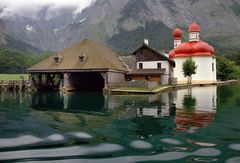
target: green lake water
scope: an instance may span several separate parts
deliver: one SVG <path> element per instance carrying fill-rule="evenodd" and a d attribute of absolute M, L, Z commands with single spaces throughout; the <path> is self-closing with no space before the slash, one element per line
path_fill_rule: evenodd
<path fill-rule="evenodd" d="M 196 87 L 168 92 L 157 95 L 103 95 L 100 93 L 74 93 L 64 94 L 57 92 L 39 92 L 30 94 L 13 92 L 0 92 L 0 162 L 81 162 L 85 163 L 92 162 L 112 163 L 139 162 L 171 162 L 178 163 L 187 162 L 209 162 L 240 163 L 240 84 L 233 84 L 224 86 Z"/>

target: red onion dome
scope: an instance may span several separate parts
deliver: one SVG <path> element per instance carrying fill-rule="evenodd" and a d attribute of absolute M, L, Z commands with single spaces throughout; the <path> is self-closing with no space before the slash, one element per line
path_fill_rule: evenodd
<path fill-rule="evenodd" d="M 195 22 L 194 22 L 190 25 L 189 26 L 189 30 L 187 31 L 192 32 L 200 32 L 200 26 Z"/>
<path fill-rule="evenodd" d="M 190 42 L 185 42 L 187 43 L 183 43 L 179 45 L 174 49 L 175 54 L 176 58 L 178 56 L 183 56 L 181 57 L 187 56 L 191 56 L 192 52 L 192 47 Z"/>
<path fill-rule="evenodd" d="M 174 50 L 171 50 L 169 53 L 169 58 L 174 58 L 175 54 Z"/>
<path fill-rule="evenodd" d="M 201 56 L 206 56 L 204 55 L 209 56 L 210 56 L 214 54 L 214 50 L 212 46 L 211 46 L 205 42 L 201 41 L 198 42 L 194 43 L 196 44 L 193 44 L 192 48 L 192 52 L 194 56 L 199 56 L 199 55 Z"/>
<path fill-rule="evenodd" d="M 173 32 L 173 36 L 175 40 L 180 40 L 182 37 L 182 30 L 180 28 L 176 28 Z"/>
<path fill-rule="evenodd" d="M 215 52 L 214 48 L 210 45 L 209 45 L 211 50 L 211 54 L 214 54 L 215 56 Z"/>

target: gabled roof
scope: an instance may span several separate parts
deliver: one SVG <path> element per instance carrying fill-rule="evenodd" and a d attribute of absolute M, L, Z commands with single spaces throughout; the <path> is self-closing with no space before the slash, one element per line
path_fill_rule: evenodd
<path fill-rule="evenodd" d="M 57 64 L 54 60 L 55 56 L 50 57 L 35 65 L 26 70 L 29 72 L 54 71 L 78 70 L 94 70 L 109 69 L 119 71 L 127 71 L 123 64 L 118 57 L 116 53 L 115 53 L 109 48 L 105 46 L 94 41 L 88 39 L 84 39 L 84 40 L 80 42 L 75 44 L 69 48 L 65 49 L 58 54 L 62 57 L 62 60 L 58 63 Z M 80 62 L 80 61 L 79 57 L 82 56 L 86 57 L 84 62 Z"/>
<path fill-rule="evenodd" d="M 129 72 L 130 70 L 130 72 L 136 69 L 136 57 L 132 55 L 128 55 L 130 56 L 120 56 L 120 57 L 122 61 L 126 66 L 128 70 Z"/>
<path fill-rule="evenodd" d="M 159 55 L 163 58 L 168 61 L 175 67 L 175 61 L 161 53 L 152 48 L 147 45 L 148 44 L 143 43 L 143 45 L 133 52 L 131 55 L 135 55 L 137 51 L 138 51 L 145 47 L 146 48 L 147 48 L 152 51 L 156 54 Z"/>
<path fill-rule="evenodd" d="M 128 74 L 135 75 L 163 75 L 164 74 L 166 70 L 164 69 L 137 69 L 133 70 L 133 71 L 128 73 Z"/>

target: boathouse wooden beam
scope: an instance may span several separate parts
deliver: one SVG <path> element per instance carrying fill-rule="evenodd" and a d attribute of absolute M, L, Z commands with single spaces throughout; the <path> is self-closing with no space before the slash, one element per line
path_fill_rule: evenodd
<path fill-rule="evenodd" d="M 104 90 L 108 90 L 109 89 L 108 82 L 108 73 L 106 72 L 102 72 L 100 73 L 104 80 Z"/>
<path fill-rule="evenodd" d="M 39 79 L 39 85 L 42 86 L 43 85 L 42 80 L 42 73 L 39 73 L 38 77 Z"/>
<path fill-rule="evenodd" d="M 71 74 L 69 73 L 63 73 L 63 86 L 62 90 L 65 92 L 69 91 L 68 90 L 69 85 L 70 83 L 69 79 Z"/>

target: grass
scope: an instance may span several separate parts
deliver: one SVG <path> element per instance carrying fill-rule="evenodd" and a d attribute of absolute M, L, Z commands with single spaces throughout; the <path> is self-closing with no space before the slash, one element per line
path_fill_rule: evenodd
<path fill-rule="evenodd" d="M 0 80 L 7 80 L 5 81 L 14 80 L 22 80 L 21 78 L 22 76 L 24 80 L 28 80 L 29 79 L 29 75 L 27 74 L 0 74 Z"/>
<path fill-rule="evenodd" d="M 150 90 L 155 90 L 160 89 L 164 87 L 163 85 L 158 85 L 154 87 Z"/>
<path fill-rule="evenodd" d="M 149 91 L 149 89 L 148 88 L 140 87 L 123 87 L 119 88 L 113 90 L 126 91 Z"/>
<path fill-rule="evenodd" d="M 161 85 L 158 85 L 154 87 L 150 89 L 151 88 L 143 87 L 122 87 L 114 89 L 113 90 L 113 91 L 128 92 L 146 92 L 144 93 L 149 92 L 150 94 L 150 92 L 154 93 L 152 92 L 157 92 L 161 91 L 161 90 L 172 86 L 168 85 L 163 85 L 165 86 Z"/>

